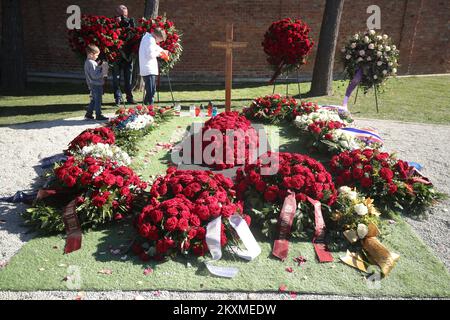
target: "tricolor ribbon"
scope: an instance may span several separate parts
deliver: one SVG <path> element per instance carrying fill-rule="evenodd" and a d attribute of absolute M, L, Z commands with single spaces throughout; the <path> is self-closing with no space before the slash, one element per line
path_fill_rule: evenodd
<path fill-rule="evenodd" d="M 383 140 L 379 134 L 374 129 L 368 128 L 359 129 L 357 128 L 345 127 L 347 128 L 341 128 L 336 130 L 341 130 L 359 139 L 367 144 L 378 143 L 383 144 Z"/>
<path fill-rule="evenodd" d="M 225 267 L 215 266 L 212 262 L 220 260 L 222 256 L 221 241 L 221 233 L 222 217 L 220 216 L 213 220 L 207 225 L 206 232 L 206 236 L 205 240 L 213 260 L 206 261 L 205 264 L 210 273 L 222 277 L 233 278 L 238 274 L 239 270 L 235 267 Z M 232 226 L 238 235 L 246 250 L 243 250 L 234 246 L 230 249 L 238 256 L 243 259 L 250 261 L 254 260 L 261 253 L 261 249 L 251 232 L 245 220 L 240 215 L 236 214 L 229 218 L 230 225 Z"/>
<path fill-rule="evenodd" d="M 324 242 L 325 236 L 325 224 L 322 213 L 321 208 L 321 204 L 320 202 L 309 197 L 307 197 L 308 201 L 312 204 L 314 208 L 315 218 L 315 231 L 314 236 L 312 241 L 316 254 L 318 258 L 319 262 L 323 263 L 324 262 L 333 262 L 333 257 L 329 251 L 328 251 Z"/>

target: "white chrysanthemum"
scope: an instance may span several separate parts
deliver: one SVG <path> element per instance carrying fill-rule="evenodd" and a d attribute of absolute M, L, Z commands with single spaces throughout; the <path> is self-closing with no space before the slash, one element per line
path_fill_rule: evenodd
<path fill-rule="evenodd" d="M 126 129 L 131 130 L 140 130 L 145 128 L 150 125 L 154 122 L 154 118 L 152 116 L 148 115 L 138 115 L 133 121 L 126 124 Z"/>
<path fill-rule="evenodd" d="M 368 232 L 368 227 L 364 224 L 358 224 L 357 229 L 358 238 L 363 239 L 367 236 Z"/>
<path fill-rule="evenodd" d="M 123 165 L 127 166 L 131 164 L 131 160 L 128 154 L 122 150 L 118 146 L 100 143 L 83 147 L 80 152 L 81 156 L 85 157 L 90 156 L 95 158 L 104 159 L 104 160 L 109 159 L 114 162 L 116 162 L 119 166 Z"/>
<path fill-rule="evenodd" d="M 368 213 L 368 209 L 366 205 L 362 203 L 360 203 L 355 205 L 354 204 L 354 209 L 357 214 L 361 216 L 363 216 L 367 214 Z"/>

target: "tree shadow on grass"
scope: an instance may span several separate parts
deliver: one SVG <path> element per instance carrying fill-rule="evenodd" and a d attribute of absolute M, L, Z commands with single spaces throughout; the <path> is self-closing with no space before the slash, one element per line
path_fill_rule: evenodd
<path fill-rule="evenodd" d="M 15 105 L 8 106 L 4 106 L 0 107 L 0 117 L 4 117 L 23 116 L 30 115 L 45 114 L 64 113 L 78 111 L 84 111 L 88 103 L 81 103 L 79 104 L 60 104 L 38 105 L 14 106 Z"/>

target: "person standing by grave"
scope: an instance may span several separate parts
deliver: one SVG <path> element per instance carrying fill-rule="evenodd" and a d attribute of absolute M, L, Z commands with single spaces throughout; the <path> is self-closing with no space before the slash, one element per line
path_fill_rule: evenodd
<path fill-rule="evenodd" d="M 156 78 L 159 73 L 158 63 L 157 58 L 160 57 L 168 56 L 168 51 L 161 48 L 158 44 L 166 40 L 166 34 L 164 30 L 159 28 L 157 28 L 151 33 L 146 32 L 141 41 L 139 49 L 139 58 L 140 74 L 143 78 L 145 85 L 145 95 L 143 103 L 146 105 L 152 105 L 154 101 L 154 96 L 156 92 Z"/>
<path fill-rule="evenodd" d="M 122 97 L 122 93 L 120 88 L 121 76 L 123 71 L 124 86 L 126 97 L 126 99 L 129 104 L 137 104 L 133 97 L 132 88 L 133 60 L 131 48 L 125 45 L 121 50 L 122 57 L 119 61 L 115 63 L 112 69 L 112 79 L 115 102 L 118 107 L 123 103 Z M 128 17 L 128 8 L 124 5 L 119 5 L 116 9 L 117 14 L 116 19 L 122 28 L 135 28 L 135 20 Z"/>
<path fill-rule="evenodd" d="M 90 91 L 90 103 L 87 109 L 85 116 L 85 120 L 90 120 L 94 119 L 93 112 L 95 111 L 96 116 L 95 119 L 98 120 L 109 120 L 105 117 L 102 114 L 101 108 L 103 91 L 104 79 L 107 75 L 108 71 L 108 63 L 104 62 L 98 63 L 96 61 L 100 53 L 100 51 L 98 47 L 92 44 L 87 46 L 86 51 L 87 58 L 84 65 L 84 70 L 87 84 Z"/>

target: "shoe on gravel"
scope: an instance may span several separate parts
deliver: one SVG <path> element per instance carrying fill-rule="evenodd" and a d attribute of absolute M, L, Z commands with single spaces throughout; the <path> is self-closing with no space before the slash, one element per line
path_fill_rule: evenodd
<path fill-rule="evenodd" d="M 99 115 L 94 119 L 102 121 L 107 120 L 108 120 L 110 119 L 102 115 Z"/>

